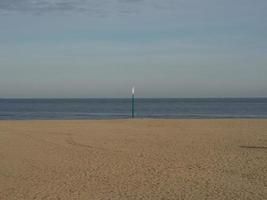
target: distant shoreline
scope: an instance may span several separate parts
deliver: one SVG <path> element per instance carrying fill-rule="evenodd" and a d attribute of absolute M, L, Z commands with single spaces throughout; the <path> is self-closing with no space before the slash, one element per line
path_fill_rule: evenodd
<path fill-rule="evenodd" d="M 73 122 L 71 121 L 78 122 L 96 122 L 100 121 L 105 122 L 127 121 L 165 121 L 169 122 L 174 121 L 180 122 L 178 121 L 192 121 L 190 122 L 197 121 L 267 121 L 267 118 L 202 118 L 198 119 L 196 118 L 192 118 L 186 119 L 188 118 L 173 119 L 153 118 L 137 118 L 131 119 L 133 118 L 128 118 L 120 119 L 122 118 L 119 118 L 115 119 L 11 119 L 13 120 L 5 119 L 0 119 L 0 123 L 3 122 L 3 123 L 8 122 Z"/>

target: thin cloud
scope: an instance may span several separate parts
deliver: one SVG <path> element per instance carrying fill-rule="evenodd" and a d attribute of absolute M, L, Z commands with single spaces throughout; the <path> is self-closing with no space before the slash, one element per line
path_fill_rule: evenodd
<path fill-rule="evenodd" d="M 58 0 L 11 0 L 1 0 L 0 5 L 0 10 L 4 11 L 17 12 L 38 12 L 59 11 L 70 11 L 77 10 L 83 6 L 85 2 L 86 1 L 80 0 L 70 0 L 68 1 Z"/>
<path fill-rule="evenodd" d="M 142 12 L 142 11 L 145 6 L 147 12 L 147 8 L 157 8 L 153 6 L 156 2 L 159 10 L 164 5 L 170 4 L 171 0 L 167 0 L 161 3 L 161 1 L 144 0 L 0 0 L 0 13 L 16 12 L 25 13 L 37 13 L 60 12 L 69 12 L 82 11 L 86 12 L 90 14 L 95 14 L 112 13 L 116 12 L 125 14 L 129 14 Z"/>

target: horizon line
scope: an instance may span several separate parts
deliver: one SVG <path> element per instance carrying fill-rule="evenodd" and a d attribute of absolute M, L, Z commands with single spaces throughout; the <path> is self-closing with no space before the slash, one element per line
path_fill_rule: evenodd
<path fill-rule="evenodd" d="M 0 100 L 13 100 L 19 99 L 17 100 L 24 99 L 49 99 L 47 100 L 52 99 L 131 99 L 130 95 L 129 97 L 0 97 Z M 229 96 L 231 97 L 135 97 L 135 99 L 267 99 L 267 95 L 266 97 L 262 96 L 263 97 L 233 97 Z"/>

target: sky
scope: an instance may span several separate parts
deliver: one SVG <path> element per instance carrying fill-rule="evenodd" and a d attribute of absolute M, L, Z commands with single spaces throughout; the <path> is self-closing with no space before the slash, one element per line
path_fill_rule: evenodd
<path fill-rule="evenodd" d="M 0 0 L 0 98 L 88 98 L 129 97 L 131 93 L 131 87 L 135 85 L 137 97 L 176 97 L 180 98 L 201 97 L 267 97 L 267 0 L 261 0 Z"/>

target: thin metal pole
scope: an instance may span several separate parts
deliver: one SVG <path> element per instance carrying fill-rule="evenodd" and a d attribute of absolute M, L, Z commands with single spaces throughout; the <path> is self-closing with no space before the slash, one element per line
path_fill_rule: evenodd
<path fill-rule="evenodd" d="M 135 99 L 134 92 L 135 94 L 135 89 L 133 86 L 132 91 L 132 118 L 136 117 L 135 116 Z"/>
<path fill-rule="evenodd" d="M 134 108 L 135 110 L 134 105 L 135 104 L 134 100 L 135 102 L 134 97 L 134 93 L 132 96 L 132 118 L 136 117 L 135 116 L 135 115 Z"/>

